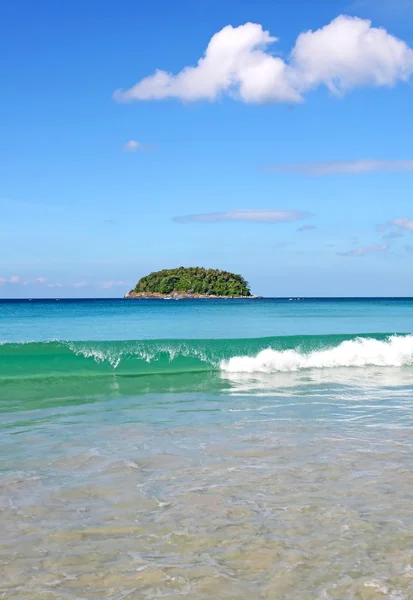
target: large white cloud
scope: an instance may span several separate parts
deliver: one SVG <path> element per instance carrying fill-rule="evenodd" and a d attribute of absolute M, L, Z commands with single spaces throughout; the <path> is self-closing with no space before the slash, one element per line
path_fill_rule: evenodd
<path fill-rule="evenodd" d="M 280 101 L 298 101 L 301 97 L 289 84 L 287 72 L 288 68 L 282 59 L 273 56 L 266 51 L 269 45 L 278 41 L 258 24 L 248 23 L 238 27 L 227 26 L 211 38 L 203 58 L 199 60 L 196 67 L 186 67 L 175 76 L 159 69 L 152 75 L 143 79 L 127 91 L 119 90 L 115 93 L 115 99 L 122 101 L 159 99 L 175 97 L 188 101 L 201 100 L 215 100 L 222 92 L 237 93 L 245 102 Z"/>
<path fill-rule="evenodd" d="M 174 97 L 185 101 L 208 100 L 213 101 L 223 94 L 230 95 L 248 103 L 290 102 L 301 102 L 305 93 L 323 84 L 334 93 L 343 93 L 353 88 L 366 85 L 377 86 L 391 86 L 400 81 L 407 81 L 413 72 L 413 50 L 403 41 L 391 35 L 384 28 L 376 28 L 367 20 L 341 15 L 321 29 L 300 34 L 288 60 L 274 56 L 269 47 L 279 40 L 274 37 L 259 24 L 247 23 L 238 27 L 227 26 L 212 37 L 203 56 L 195 66 L 187 66 L 176 75 L 157 69 L 154 74 L 142 79 L 129 89 L 116 91 L 114 96 L 117 101 L 157 100 Z"/>
<path fill-rule="evenodd" d="M 413 72 L 413 50 L 408 47 L 406 43 L 391 35 L 385 29 L 372 27 L 370 21 L 346 16 L 339 16 L 328 25 L 316 31 L 301 34 L 292 53 L 292 64 L 297 78 L 296 86 L 305 91 L 324 84 L 334 93 L 344 92 L 355 87 L 366 85 L 381 86 L 393 86 L 398 80 L 406 81 Z"/>

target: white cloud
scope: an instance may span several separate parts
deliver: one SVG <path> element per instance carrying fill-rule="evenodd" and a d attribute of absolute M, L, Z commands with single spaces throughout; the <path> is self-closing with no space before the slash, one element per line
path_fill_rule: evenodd
<path fill-rule="evenodd" d="M 49 283 L 48 282 L 47 287 L 52 288 L 59 288 L 63 287 L 63 284 L 59 283 Z"/>
<path fill-rule="evenodd" d="M 413 172 L 413 160 L 388 160 L 366 159 L 354 160 L 316 162 L 290 163 L 277 165 L 265 168 L 264 171 L 268 173 L 288 173 L 302 175 L 317 176 L 340 175 L 345 175 L 349 174 L 354 175 L 371 173 L 376 172 Z"/>
<path fill-rule="evenodd" d="M 341 15 L 325 27 L 314 32 L 310 31 L 299 36 L 292 54 L 293 62 L 300 86 L 305 90 L 314 88 L 324 83 L 333 93 L 340 94 L 353 88 L 366 85 L 379 86 L 392 86 L 398 81 L 407 81 L 413 71 L 413 50 L 408 47 L 406 43 L 391 35 L 383 28 L 372 27 L 369 20 Z"/>
<path fill-rule="evenodd" d="M 413 71 L 413 50 L 403 41 L 389 34 L 385 29 L 372 27 L 370 20 L 341 15 L 320 30 L 301 32 L 287 62 L 276 56 L 270 46 L 279 40 L 258 24 L 249 23 L 236 27 L 228 25 L 212 37 L 203 57 L 199 59 L 197 65 L 185 67 L 176 75 L 157 69 L 154 74 L 144 78 L 127 90 L 117 90 L 114 94 L 115 100 L 122 102 L 176 98 L 186 101 L 206 100 L 213 101 L 225 93 L 246 103 L 301 102 L 305 93 L 324 84 L 332 93 L 339 95 L 359 86 L 393 86 L 399 81 L 407 81 Z"/>
<path fill-rule="evenodd" d="M 43 284 L 47 282 L 48 281 L 47 278 L 41 277 L 37 277 L 35 281 L 38 283 Z"/>
<path fill-rule="evenodd" d="M 239 222 L 274 223 L 282 223 L 295 221 L 309 217 L 312 214 L 301 211 L 275 210 L 235 210 L 215 213 L 205 213 L 190 215 L 174 217 L 173 220 L 179 223 L 189 223 L 193 222 L 206 223 L 213 223 L 226 221 Z"/>
<path fill-rule="evenodd" d="M 279 101 L 286 102 L 296 102 L 300 100 L 300 94 L 291 87 L 286 73 L 288 69 L 283 60 L 265 51 L 269 45 L 278 41 L 258 24 L 248 23 L 235 28 L 230 25 L 225 27 L 211 38 L 203 58 L 199 60 L 196 67 L 186 67 L 176 76 L 160 70 L 142 80 L 128 90 L 117 90 L 114 96 L 117 101 L 161 99 L 169 97 L 175 97 L 188 101 L 203 100 L 215 100 L 222 93 L 237 93 L 241 99 L 247 102 Z"/>
<path fill-rule="evenodd" d="M 354 257 L 361 257 L 367 254 L 378 253 L 384 252 L 388 250 L 389 246 L 387 245 L 373 245 L 361 247 L 351 250 L 344 252 L 337 252 L 337 255 L 343 256 Z"/>
<path fill-rule="evenodd" d="M 72 287 L 79 288 L 81 288 L 87 286 L 87 282 L 83 281 L 79 281 L 72 284 Z"/>
<path fill-rule="evenodd" d="M 307 231 L 316 230 L 318 226 L 309 224 L 308 225 L 304 225 L 298 228 L 297 231 L 298 232 L 303 232 Z"/>
<path fill-rule="evenodd" d="M 410 254 L 413 254 L 413 246 L 409 245 L 405 245 L 405 251 Z"/>

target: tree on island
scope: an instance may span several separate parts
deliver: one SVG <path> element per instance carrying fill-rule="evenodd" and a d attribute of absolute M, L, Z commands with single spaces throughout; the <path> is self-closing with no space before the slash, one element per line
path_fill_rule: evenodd
<path fill-rule="evenodd" d="M 216 269 L 207 269 L 199 267 L 181 267 L 174 269 L 167 269 L 152 273 L 140 279 L 133 291 L 135 294 L 152 294 L 154 293 L 166 295 L 173 293 L 173 292 L 197 295 L 239 297 L 247 297 L 251 296 L 249 285 L 241 275 L 235 274 L 229 272 Z"/>

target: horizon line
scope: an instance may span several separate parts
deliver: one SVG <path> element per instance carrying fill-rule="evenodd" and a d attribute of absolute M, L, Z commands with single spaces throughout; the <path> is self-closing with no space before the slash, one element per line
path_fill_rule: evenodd
<path fill-rule="evenodd" d="M 285 300 L 289 301 L 306 300 L 396 300 L 400 299 L 407 300 L 413 300 L 413 296 L 399 296 L 394 296 L 268 296 L 236 297 L 226 297 L 194 298 L 178 298 L 175 300 L 186 301 L 245 300 Z M 91 297 L 44 297 L 22 298 L 0 298 L 0 302 L 13 302 L 64 301 L 117 301 L 122 300 L 129 301 L 133 300 L 138 301 L 157 301 L 164 300 L 164 298 L 125 298 L 121 296 L 113 297 Z"/>

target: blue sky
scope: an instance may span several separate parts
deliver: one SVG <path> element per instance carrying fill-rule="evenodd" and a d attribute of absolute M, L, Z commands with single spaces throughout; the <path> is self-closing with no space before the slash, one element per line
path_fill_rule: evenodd
<path fill-rule="evenodd" d="M 2 77 L 0 159 L 0 297 L 120 297 L 142 276 L 153 270 L 183 265 L 224 268 L 244 274 L 256 293 L 275 296 L 413 295 L 413 249 L 412 156 L 413 2 L 407 0 L 339 2 L 206 0 L 165 2 L 46 0 L 37 3 L 19 0 L 2 4 L 0 11 L 0 44 Z M 166 74 L 152 77 L 158 68 Z"/>

